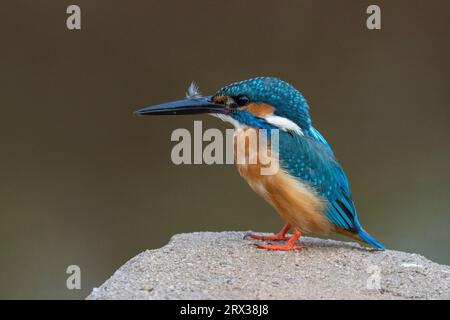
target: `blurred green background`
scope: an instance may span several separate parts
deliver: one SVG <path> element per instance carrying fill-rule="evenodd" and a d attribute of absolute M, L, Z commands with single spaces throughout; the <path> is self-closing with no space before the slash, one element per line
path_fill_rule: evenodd
<path fill-rule="evenodd" d="M 210 93 L 230 82 L 263 75 L 277 76 L 290 82 L 302 92 L 309 102 L 314 123 L 329 141 L 349 176 L 361 221 L 374 236 L 389 248 L 420 253 L 437 262 L 450 264 L 449 166 L 450 160 L 450 2 L 446 1 L 205 1 L 7 1 L 1 3 L 0 34 L 1 38 L 0 197 L 0 298 L 83 298 L 130 258 L 144 250 L 163 246 L 174 233 L 208 230 L 240 230 L 277 231 L 282 224 L 276 213 L 253 193 L 232 166 L 172 165 L 170 133 L 181 126 L 192 130 L 194 119 L 204 119 L 204 126 L 224 128 L 229 126 L 209 116 L 137 118 L 132 113 L 136 108 L 182 97 L 191 80 L 196 80 L 204 93 Z M 370 31 L 365 27 L 367 5 L 375 3 L 382 7 L 382 31 Z M 82 9 L 82 31 L 69 31 L 66 27 L 66 7 L 75 2 Z M 66 267 L 72 264 L 80 265 L 82 273 L 82 290 L 66 289 Z"/>

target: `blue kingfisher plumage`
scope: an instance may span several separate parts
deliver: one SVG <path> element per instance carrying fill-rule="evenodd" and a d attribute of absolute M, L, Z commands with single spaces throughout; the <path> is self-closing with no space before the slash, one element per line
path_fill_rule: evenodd
<path fill-rule="evenodd" d="M 259 248 L 274 250 L 296 250 L 301 248 L 295 244 L 303 231 L 321 234 L 337 232 L 365 242 L 383 251 L 384 247 L 366 232 L 359 223 L 348 180 L 342 168 L 336 159 L 330 146 L 322 135 L 312 125 L 307 102 L 300 92 L 287 82 L 271 77 L 259 77 L 230 84 L 218 90 L 213 96 L 203 96 L 191 85 L 186 99 L 162 104 L 141 109 L 135 112 L 139 115 L 162 115 L 208 113 L 235 125 L 237 136 L 247 128 L 264 129 L 279 129 L 279 164 L 281 170 L 273 176 L 264 176 L 251 165 L 237 164 L 238 170 L 251 187 L 277 210 L 286 225 L 279 233 L 271 236 L 250 235 L 251 238 L 271 241 L 286 240 L 285 244 L 280 245 L 270 244 L 259 244 Z M 295 230 L 291 238 L 285 235 L 291 228 Z"/>

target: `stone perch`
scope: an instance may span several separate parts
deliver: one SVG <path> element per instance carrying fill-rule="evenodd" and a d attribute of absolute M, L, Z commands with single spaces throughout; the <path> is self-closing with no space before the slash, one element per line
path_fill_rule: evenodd
<path fill-rule="evenodd" d="M 260 250 L 253 246 L 257 241 L 243 239 L 245 232 L 200 232 L 175 235 L 166 246 L 155 250 L 148 250 L 131 259 L 100 287 L 94 289 L 88 299 L 450 299 L 450 267 L 432 262 L 419 255 L 391 250 L 376 252 L 354 243 L 303 237 L 299 243 L 305 247 L 299 252 L 284 252 Z"/>

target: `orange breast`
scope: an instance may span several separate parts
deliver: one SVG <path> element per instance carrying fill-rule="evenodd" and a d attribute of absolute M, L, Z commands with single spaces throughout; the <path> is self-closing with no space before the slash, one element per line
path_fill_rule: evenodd
<path fill-rule="evenodd" d="M 320 234 L 325 234 L 333 230 L 333 226 L 324 215 L 325 206 L 323 200 L 311 190 L 309 186 L 303 183 L 289 174 L 281 168 L 273 175 L 262 175 L 261 170 L 264 166 L 259 160 L 260 158 L 258 152 L 265 152 L 270 155 L 271 161 L 278 161 L 278 157 L 273 154 L 271 156 L 267 149 L 261 148 L 256 148 L 251 144 L 247 144 L 237 143 L 237 141 L 245 141 L 245 135 L 248 135 L 248 130 L 257 130 L 256 129 L 246 129 L 236 130 L 234 135 L 235 149 L 235 158 L 238 151 L 242 152 L 249 159 L 257 159 L 256 163 L 237 164 L 237 168 L 240 174 L 248 183 L 253 190 L 262 197 L 275 208 L 283 220 L 294 228 L 298 228 L 302 231 L 312 232 Z"/>

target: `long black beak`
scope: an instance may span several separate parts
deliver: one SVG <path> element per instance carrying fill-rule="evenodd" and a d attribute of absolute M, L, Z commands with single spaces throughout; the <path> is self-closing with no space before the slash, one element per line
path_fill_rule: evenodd
<path fill-rule="evenodd" d="M 165 103 L 153 106 L 143 108 L 133 112 L 138 115 L 177 115 L 190 114 L 213 113 L 225 113 L 224 105 L 214 103 L 212 100 L 212 96 L 205 96 L 207 97 L 202 97 L 186 99 L 170 102 Z"/>

